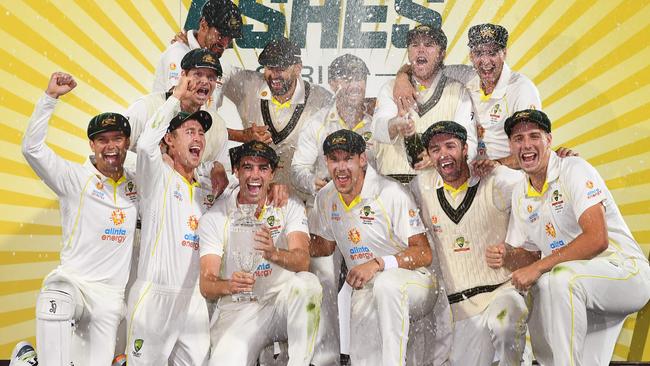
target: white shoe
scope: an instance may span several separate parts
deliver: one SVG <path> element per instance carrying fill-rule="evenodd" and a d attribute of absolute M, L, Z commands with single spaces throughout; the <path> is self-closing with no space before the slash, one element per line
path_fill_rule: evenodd
<path fill-rule="evenodd" d="M 37 366 L 38 362 L 36 353 L 33 347 L 30 343 L 25 341 L 21 341 L 13 349 L 9 366 Z"/>

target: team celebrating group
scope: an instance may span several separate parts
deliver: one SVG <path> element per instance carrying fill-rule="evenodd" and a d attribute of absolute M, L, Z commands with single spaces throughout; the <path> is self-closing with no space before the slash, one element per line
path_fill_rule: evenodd
<path fill-rule="evenodd" d="M 25 132 L 21 149 L 28 163 L 59 199 L 62 224 L 61 263 L 45 279 L 36 303 L 37 360 L 44 366 L 110 365 L 115 355 L 124 353 L 129 365 L 341 365 L 341 354 L 348 354 L 351 365 L 530 365 L 529 334 L 535 359 L 542 365 L 608 365 L 624 317 L 642 308 L 650 298 L 650 268 L 598 171 L 569 148 L 552 149 L 552 127 L 533 82 L 505 64 L 509 32 L 498 24 L 473 25 L 467 34 L 471 65 L 444 65 L 448 38 L 439 26 L 419 24 L 407 32 L 408 62 L 372 98 L 366 98 L 366 84 L 370 71 L 362 59 L 349 53 L 336 57 L 327 68 L 329 90 L 301 79 L 301 48 L 285 37 L 272 39 L 259 55 L 260 73 L 219 62 L 232 40 L 241 37 L 242 20 L 238 7 L 228 0 L 209 0 L 202 9 L 198 29 L 178 34 L 157 65 L 153 93 L 139 98 L 123 114 L 105 112 L 92 118 L 86 130 L 92 153 L 83 165 L 64 160 L 45 144 L 48 125 L 59 99 L 78 85 L 71 74 L 54 72 Z M 244 205 L 254 205 L 259 226 L 252 243 L 242 243 L 232 231 Z M 219 114 L 224 95 L 235 104 L 244 129 L 228 128 Z M 240 268 L 238 248 L 252 244 L 262 257 L 252 273 Z M 26 346 L 16 348 L 11 365 L 34 364 L 34 350 Z M 256 301 L 236 301 L 234 294 L 255 293 Z M 227 150 L 229 140 L 242 144 Z"/>

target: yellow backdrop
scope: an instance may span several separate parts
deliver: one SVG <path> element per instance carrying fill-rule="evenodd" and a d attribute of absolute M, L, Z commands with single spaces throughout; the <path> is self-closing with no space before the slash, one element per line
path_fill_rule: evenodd
<path fill-rule="evenodd" d="M 24 1 L 0 0 L 0 121 L 3 131 L 0 135 L 0 359 L 6 359 L 17 341 L 25 338 L 34 342 L 34 303 L 43 278 L 59 261 L 60 231 L 57 197 L 34 175 L 20 153 L 20 141 L 35 102 L 43 92 L 51 71 L 60 70 L 74 74 L 80 85 L 59 104 L 48 134 L 48 142 L 55 151 L 70 160 L 81 162 L 89 150 L 84 131 L 91 116 L 104 111 L 122 112 L 137 97 L 150 91 L 155 62 L 184 22 L 191 0 L 86 0 Z M 650 2 L 646 0 L 555 0 L 535 1 L 497 0 L 428 2 L 420 0 L 414 2 L 442 14 L 442 26 L 449 38 L 447 63 L 467 63 L 466 30 L 472 25 L 485 22 L 500 23 L 510 30 L 508 62 L 512 68 L 529 76 L 537 85 L 542 96 L 543 107 L 553 121 L 555 143 L 574 149 L 596 166 L 612 191 L 627 222 L 646 254 L 650 248 L 650 102 L 650 41 Z M 378 74 L 394 72 L 404 59 L 405 50 L 388 46 L 384 49 L 362 50 L 319 49 L 320 27 L 310 25 L 307 32 L 306 65 L 325 67 L 338 52 L 353 52 L 366 59 L 373 73 L 370 95 L 386 78 Z M 626 323 L 615 350 L 615 359 L 650 360 L 650 346 L 646 340 L 649 320 L 644 316 L 632 316 Z M 395 12 L 393 0 L 365 0 L 364 4 L 387 7 L 386 21 L 362 24 L 363 31 L 384 31 L 390 36 L 392 24 L 411 24 L 415 22 Z M 234 48 L 225 52 L 224 61 L 254 69 L 258 50 Z M 290 18 L 293 1 L 256 1 L 274 9 Z M 248 18 L 243 20 L 263 32 L 266 25 Z M 342 31 L 337 44 L 342 47 Z"/>

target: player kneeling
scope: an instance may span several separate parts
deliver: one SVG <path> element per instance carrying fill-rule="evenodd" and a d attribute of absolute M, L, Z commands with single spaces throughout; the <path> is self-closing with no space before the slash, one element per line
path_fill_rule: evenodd
<path fill-rule="evenodd" d="M 398 183 L 378 175 L 367 163 L 365 140 L 358 134 L 348 130 L 339 130 L 328 136 L 323 145 L 327 165 L 332 181 L 320 190 L 316 198 L 316 208 L 320 224 L 314 231 L 319 235 L 311 249 L 312 256 L 332 255 L 336 245 L 342 253 L 349 270 L 346 280 L 353 289 L 351 303 L 350 355 L 352 364 L 371 365 L 405 365 L 410 322 L 421 318 L 432 311 L 436 298 L 436 279 L 425 267 L 432 262 L 432 252 L 415 204 L 409 193 Z"/>
<path fill-rule="evenodd" d="M 219 315 L 211 330 L 212 352 L 209 365 L 254 365 L 262 348 L 276 340 L 288 340 L 289 350 L 289 365 L 308 365 L 312 357 L 315 338 L 319 324 L 322 289 L 315 275 L 309 273 L 309 233 L 304 205 L 292 196 L 283 208 L 276 207 L 268 200 L 269 188 L 279 161 L 278 157 L 273 149 L 264 143 L 253 141 L 230 150 L 231 160 L 235 175 L 239 181 L 239 188 L 233 190 L 230 195 L 216 202 L 210 211 L 202 217 L 199 226 L 201 265 L 200 288 L 206 299 L 219 299 Z M 253 204 L 255 209 L 254 217 L 264 223 L 255 234 L 253 243 L 235 239 L 242 225 L 244 206 Z M 255 262 L 255 255 L 245 258 L 248 254 L 246 248 L 252 244 L 262 258 L 251 268 L 253 273 L 245 273 L 246 262 Z M 235 301 L 240 294 L 251 291 L 256 300 Z"/>

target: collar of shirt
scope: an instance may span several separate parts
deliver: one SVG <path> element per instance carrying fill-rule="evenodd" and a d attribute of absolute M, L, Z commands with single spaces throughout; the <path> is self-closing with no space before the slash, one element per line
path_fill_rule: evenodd
<path fill-rule="evenodd" d="M 337 111 L 336 104 L 330 108 L 327 114 L 326 118 L 326 122 L 338 124 L 342 129 L 348 129 L 356 132 L 356 131 L 361 129 L 369 123 L 370 123 L 373 118 L 364 112 L 362 119 L 356 123 L 354 127 L 350 129 L 346 122 L 341 118 Z"/>
<path fill-rule="evenodd" d="M 289 103 L 289 106 L 300 104 L 304 103 L 304 95 L 305 97 L 304 88 L 304 82 L 302 78 L 298 78 L 296 87 L 292 96 L 289 101 L 281 104 L 282 105 Z M 258 91 L 258 95 L 260 99 L 264 99 L 269 100 L 276 105 L 280 104 L 272 95 L 268 84 L 264 80 L 262 87 Z M 276 110 L 280 110 L 277 107 Z"/>
<path fill-rule="evenodd" d="M 433 177 L 434 181 L 433 188 L 437 190 L 438 188 L 445 187 L 449 187 L 453 189 L 452 187 L 446 184 L 440 175 L 439 175 L 435 169 L 431 169 L 434 171 L 430 174 L 434 176 Z M 456 193 L 460 192 L 462 187 L 466 184 L 465 189 L 475 186 L 480 180 L 480 178 L 476 176 L 470 176 L 470 178 L 464 183 L 459 188 Z"/>
<path fill-rule="evenodd" d="M 188 44 L 189 48 L 192 50 L 196 49 L 201 48 L 201 47 L 196 38 L 194 32 L 197 30 L 190 30 L 185 34 L 187 34 Z"/>
<path fill-rule="evenodd" d="M 551 151 L 547 168 L 547 177 L 545 182 L 540 193 L 530 184 L 530 177 L 526 174 L 526 185 L 527 183 L 526 196 L 529 197 L 541 197 L 545 193 L 549 186 L 549 184 L 553 182 L 559 178 L 560 166 L 560 159 L 554 151 Z"/>
<path fill-rule="evenodd" d="M 348 211 L 353 208 L 364 199 L 371 198 L 375 198 L 379 193 L 382 187 L 379 181 L 379 176 L 372 166 L 369 164 L 367 164 L 366 172 L 361 192 L 349 205 L 345 204 L 342 197 L 340 193 L 337 192 L 337 194 L 346 211 Z"/>
<path fill-rule="evenodd" d="M 432 93 L 436 88 L 443 73 L 441 68 L 436 74 L 433 79 L 430 86 L 428 88 L 422 84 L 417 80 L 413 77 L 413 83 L 418 92 L 418 96 L 421 101 L 425 100 L 429 93 Z M 421 89 L 422 86 L 425 89 Z"/>
<path fill-rule="evenodd" d="M 470 91 L 477 93 L 479 93 L 481 97 L 481 101 L 486 101 L 492 98 L 497 99 L 503 98 L 505 96 L 507 87 L 512 74 L 512 72 L 507 63 L 504 63 L 502 71 L 499 79 L 492 93 L 485 95 L 481 87 L 480 76 L 479 78 L 478 73 L 467 85 Z"/>
<path fill-rule="evenodd" d="M 87 160 L 84 164 L 84 166 L 90 170 L 102 183 L 108 183 L 114 186 L 117 186 L 126 181 L 126 178 L 125 173 L 116 181 L 115 181 L 111 178 L 104 175 L 100 172 L 92 162 L 91 159 L 94 160 L 94 157 L 92 157 Z"/>

